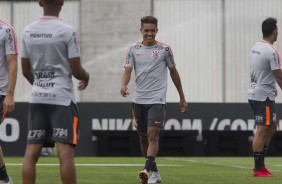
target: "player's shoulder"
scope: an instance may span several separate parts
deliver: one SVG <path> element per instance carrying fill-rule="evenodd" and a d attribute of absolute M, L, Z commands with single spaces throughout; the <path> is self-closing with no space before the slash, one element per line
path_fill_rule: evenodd
<path fill-rule="evenodd" d="M 131 44 L 128 49 L 127 52 L 128 53 L 134 52 L 142 48 L 142 42 L 136 42 L 132 44 Z"/>
<path fill-rule="evenodd" d="M 142 46 L 143 45 L 141 41 L 139 41 L 134 43 L 129 47 L 132 49 L 140 49 Z"/>
<path fill-rule="evenodd" d="M 24 27 L 23 31 L 26 31 L 30 29 L 36 25 L 39 21 L 37 20 L 35 21 L 34 21 L 30 23 Z"/>
<path fill-rule="evenodd" d="M 0 19 L 0 31 L 5 33 L 9 33 L 13 31 L 14 33 L 14 28 L 12 26 L 5 22 Z"/>
<path fill-rule="evenodd" d="M 268 42 L 265 41 L 261 41 L 256 44 L 258 48 L 259 47 L 260 47 L 262 51 L 267 52 L 272 52 L 270 53 L 274 52 L 272 51 L 277 52 L 277 50 L 274 45 Z"/>
<path fill-rule="evenodd" d="M 72 32 L 76 32 L 76 31 L 75 27 L 67 23 L 62 20 L 60 20 L 60 24 L 62 28 L 63 28 L 67 31 Z"/>
<path fill-rule="evenodd" d="M 168 49 L 172 48 L 166 43 L 160 42 L 161 41 L 156 41 L 156 45 L 161 48 L 165 48 L 163 49 L 170 48 Z"/>
<path fill-rule="evenodd" d="M 164 50 L 168 53 L 171 53 L 172 52 L 171 48 L 168 44 L 161 42 L 157 41 L 156 43 L 156 47 L 160 50 Z"/>

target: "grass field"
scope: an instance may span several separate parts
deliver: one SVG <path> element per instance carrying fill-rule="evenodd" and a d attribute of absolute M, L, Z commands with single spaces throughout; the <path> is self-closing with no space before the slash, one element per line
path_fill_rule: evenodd
<path fill-rule="evenodd" d="M 282 184 L 282 157 L 268 157 L 266 161 L 269 169 L 273 172 L 274 176 L 270 178 L 255 178 L 251 176 L 251 172 L 253 164 L 253 157 L 158 157 L 157 159 L 158 167 L 162 177 L 162 183 L 165 184 Z M 75 161 L 77 165 L 78 184 L 139 184 L 139 180 L 137 179 L 137 175 L 144 165 L 144 159 L 133 157 L 77 157 Z M 57 157 L 41 157 L 37 167 L 37 184 L 58 184 L 60 183 L 58 162 Z M 13 179 L 15 184 L 21 184 L 21 164 L 23 158 L 13 157 L 6 157 L 6 164 L 9 174 Z"/>

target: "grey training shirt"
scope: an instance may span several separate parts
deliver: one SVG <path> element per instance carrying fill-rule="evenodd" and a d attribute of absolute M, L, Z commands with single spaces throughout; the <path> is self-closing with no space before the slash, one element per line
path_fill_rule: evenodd
<path fill-rule="evenodd" d="M 171 68 L 175 66 L 173 55 L 171 49 L 168 45 L 158 42 L 154 45 L 150 47 L 143 45 L 140 41 L 129 48 L 124 66 L 134 68 L 135 74 L 136 85 L 135 90 L 133 101 L 134 103 L 143 104 L 166 104 L 167 80 L 167 67 Z"/>
<path fill-rule="evenodd" d="M 252 49 L 250 55 L 250 65 L 251 83 L 250 87 L 248 91 L 248 99 L 252 100 L 261 101 L 265 101 L 267 97 L 271 100 L 275 100 L 276 94 L 276 82 L 275 78 L 273 74 L 273 70 L 281 69 L 280 68 L 280 57 L 278 52 L 274 46 L 270 43 L 263 40 L 255 44 Z"/>
<path fill-rule="evenodd" d="M 8 67 L 7 62 L 6 55 L 16 54 L 18 53 L 17 48 L 15 32 L 12 26 L 11 26 L 0 20 L 0 95 L 6 95 L 6 91 L 8 86 Z"/>
<path fill-rule="evenodd" d="M 72 75 L 68 59 L 71 58 L 80 57 L 80 54 L 76 30 L 71 26 L 63 22 L 56 17 L 45 16 L 25 27 L 23 32 L 22 55 L 23 58 L 28 58 L 30 62 L 34 76 L 34 81 L 32 89 L 32 93 L 30 103 L 37 103 L 61 105 L 68 106 L 71 101 L 75 102 L 75 99 L 73 89 Z"/>

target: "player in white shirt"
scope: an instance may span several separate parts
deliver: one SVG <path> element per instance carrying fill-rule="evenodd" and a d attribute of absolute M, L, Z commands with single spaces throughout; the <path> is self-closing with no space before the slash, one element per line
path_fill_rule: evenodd
<path fill-rule="evenodd" d="M 13 112 L 15 107 L 14 98 L 14 92 L 16 83 L 17 75 L 17 53 L 18 55 L 16 40 L 16 36 L 13 27 L 4 22 L 5 21 L 0 20 L 0 124 L 2 123 L 7 113 Z M 0 146 L 0 184 L 12 184 L 12 180 L 7 174 L 6 168 L 5 166 L 3 152 Z"/>
<path fill-rule="evenodd" d="M 78 41 L 78 35 L 73 27 L 65 23 L 58 18 L 61 9 L 65 0 L 39 0 L 39 5 L 43 8 L 44 16 L 26 27 L 23 32 L 22 49 L 22 68 L 23 74 L 32 85 L 32 92 L 29 105 L 27 146 L 22 168 L 23 184 L 32 184 L 36 183 L 36 164 L 41 152 L 42 146 L 47 143 L 56 143 L 57 152 L 60 162 L 60 175 L 63 184 L 77 184 L 76 172 L 74 162 L 74 149 L 77 144 L 79 133 L 79 116 L 74 95 L 72 77 L 73 76 L 79 80 L 78 90 L 83 90 L 87 87 L 89 79 L 89 75 L 80 64 L 80 51 Z"/>
<path fill-rule="evenodd" d="M 279 53 L 273 45 L 277 38 L 278 32 L 277 25 L 277 20 L 273 18 L 268 18 L 263 21 L 262 26 L 263 40 L 256 43 L 251 50 L 250 55 L 250 69 L 251 83 L 250 87 L 248 91 L 248 95 L 249 103 L 254 113 L 254 117 L 257 130 L 253 140 L 252 148 L 253 148 L 255 166 L 253 170 L 253 177 L 271 177 L 272 175 L 265 165 L 264 161 L 266 152 L 271 139 L 277 128 L 277 122 L 275 108 L 275 98 L 277 94 L 276 85 L 276 81 L 282 90 L 282 75 L 280 59 Z"/>

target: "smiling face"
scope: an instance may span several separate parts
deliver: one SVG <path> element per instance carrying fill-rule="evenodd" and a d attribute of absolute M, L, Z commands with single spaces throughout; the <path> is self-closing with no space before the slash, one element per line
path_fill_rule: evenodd
<path fill-rule="evenodd" d="M 156 24 L 148 23 L 143 23 L 140 29 L 140 31 L 143 36 L 143 44 L 146 46 L 150 46 L 154 45 L 156 41 L 155 38 L 158 31 L 157 26 Z"/>

